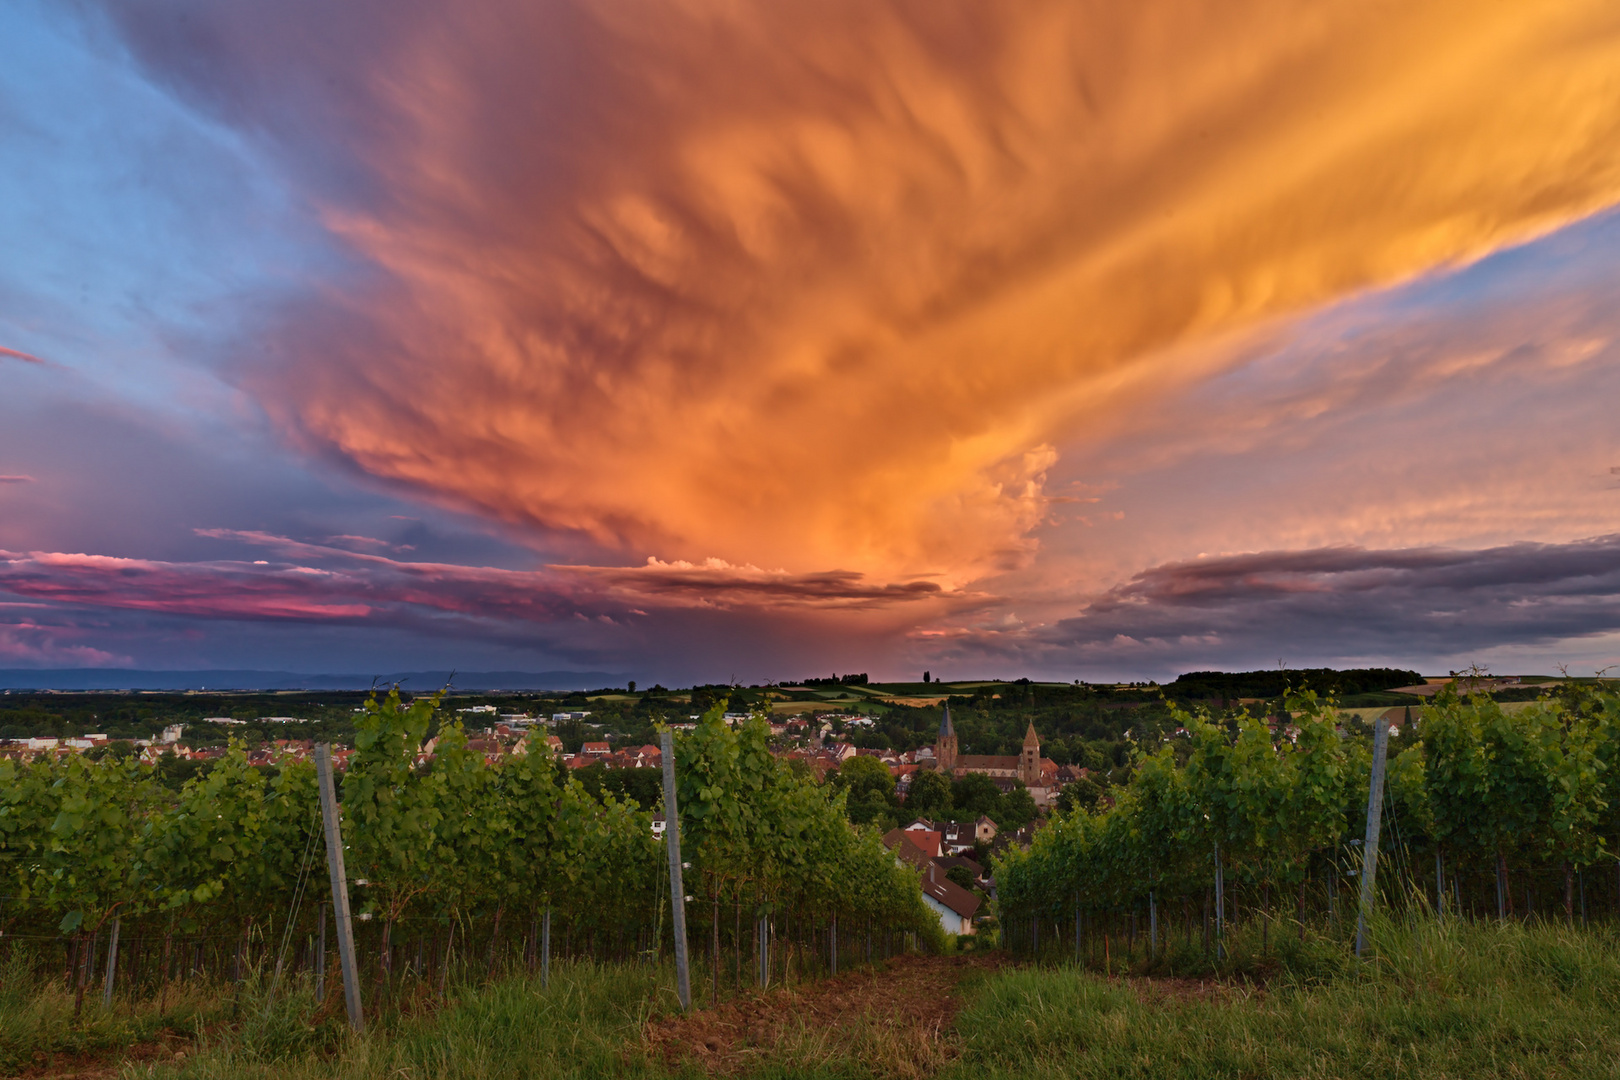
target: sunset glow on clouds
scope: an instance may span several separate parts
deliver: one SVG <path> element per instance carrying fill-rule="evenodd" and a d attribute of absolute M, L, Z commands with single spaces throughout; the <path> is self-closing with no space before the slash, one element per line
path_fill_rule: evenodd
<path fill-rule="evenodd" d="M 586 665 L 690 677 L 788 677 L 829 666 L 1125 676 L 1215 664 L 1389 660 L 1409 663 L 1609 661 L 1614 596 L 1600 567 L 1619 560 L 1620 506 L 1616 289 L 1620 282 L 1620 16 L 1610 4 L 1053 3 L 942 10 L 927 4 L 400 2 L 241 4 L 124 0 L 18 9 L 12 40 L 62 55 L 49 71 L 0 81 L 0 124 L 15 124 L 37 180 L 8 169 L 18 211 L 0 210 L 0 267 L 0 378 L 13 388 L 0 460 L 0 595 L 47 607 L 0 636 L 16 664 L 169 663 L 123 636 L 139 612 L 161 620 L 187 662 L 271 667 L 305 626 L 345 635 L 329 663 L 382 661 L 372 630 L 437 666 Z M 1347 554 L 1412 575 L 1370 592 L 1349 569 L 1321 570 L 1309 589 L 1180 589 L 1190 566 L 1342 564 Z M 1424 567 L 1477 565 L 1480 583 L 1452 589 Z M 140 521 L 126 530 L 87 510 L 104 496 Z M 1397 601 L 1417 595 L 1460 614 L 1455 623 Z M 134 462 L 186 461 L 137 476 Z"/>

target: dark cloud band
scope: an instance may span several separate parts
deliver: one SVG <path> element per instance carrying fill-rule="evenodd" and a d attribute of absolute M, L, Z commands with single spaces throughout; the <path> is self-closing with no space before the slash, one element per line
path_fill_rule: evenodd
<path fill-rule="evenodd" d="M 1172 563 L 1150 569 L 1092 601 L 1080 616 L 1061 621 L 1041 635 L 1046 647 L 1095 653 L 1166 652 L 1236 660 L 1277 654 L 1326 658 L 1444 656 L 1503 646 L 1545 644 L 1620 630 L 1620 533 L 1571 543 L 1522 543 L 1471 551 L 1433 547 L 1387 550 L 1346 547 L 1257 553 Z"/>

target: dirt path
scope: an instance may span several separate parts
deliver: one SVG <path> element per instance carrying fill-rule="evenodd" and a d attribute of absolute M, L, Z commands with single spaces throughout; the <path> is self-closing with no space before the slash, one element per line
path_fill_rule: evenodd
<path fill-rule="evenodd" d="M 193 1046 L 189 1038 L 164 1030 L 155 1039 L 129 1046 L 77 1053 L 37 1053 L 33 1062 L 10 1075 L 20 1080 L 108 1080 L 121 1074 L 127 1067 L 179 1062 Z"/>
<path fill-rule="evenodd" d="M 885 970 L 844 975 L 799 988 L 774 990 L 722 1003 L 718 1009 L 698 1008 L 691 1015 L 668 1017 L 648 1024 L 644 1037 L 650 1050 L 672 1064 L 688 1059 L 712 1074 L 732 1074 L 769 1061 L 790 1058 L 799 1064 L 856 1058 L 880 1073 L 904 1077 L 928 1075 L 952 1054 L 947 1036 L 960 1003 L 956 989 L 966 976 L 998 967 L 995 958 L 969 957 L 904 957 L 890 961 Z"/>

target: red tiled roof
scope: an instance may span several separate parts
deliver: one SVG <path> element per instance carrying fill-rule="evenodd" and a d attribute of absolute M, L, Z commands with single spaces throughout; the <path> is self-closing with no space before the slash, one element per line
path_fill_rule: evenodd
<path fill-rule="evenodd" d="M 930 856 L 921 848 L 911 840 L 910 835 L 903 830 L 896 828 L 885 834 L 881 841 L 902 860 L 922 870 L 926 873 L 931 865 Z"/>

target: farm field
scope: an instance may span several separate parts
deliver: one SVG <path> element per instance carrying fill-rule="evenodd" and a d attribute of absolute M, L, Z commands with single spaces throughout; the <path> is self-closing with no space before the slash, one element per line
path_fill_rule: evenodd
<path fill-rule="evenodd" d="M 185 1000 L 171 1018 L 180 1029 L 153 1029 L 121 1046 L 35 1058 L 8 1075 L 309 1080 L 650 1077 L 675 1076 L 940 1078 L 997 1077 L 1612 1077 L 1620 1074 L 1620 950 L 1611 928 L 1583 932 L 1553 923 L 1385 922 L 1374 927 L 1373 960 L 1356 963 L 1342 941 L 1284 936 L 1262 955 L 1257 933 L 1234 933 L 1232 962 L 1217 971 L 1193 953 L 1116 964 L 1113 976 L 1073 966 L 1013 966 L 1000 953 L 896 958 L 885 965 L 761 994 L 745 994 L 684 1016 L 674 1007 L 666 971 L 623 965 L 559 965 L 548 990 L 529 977 L 512 977 L 454 993 L 444 1007 L 382 1017 L 359 1039 L 345 1035 L 339 1008 L 315 1009 L 306 987 L 271 1006 L 251 987 L 238 1002 Z M 2 1031 L 15 1038 L 20 1018 L 66 1020 L 72 1001 L 64 994 L 24 1002 L 8 994 Z"/>

